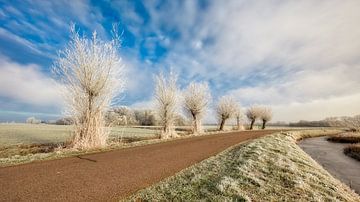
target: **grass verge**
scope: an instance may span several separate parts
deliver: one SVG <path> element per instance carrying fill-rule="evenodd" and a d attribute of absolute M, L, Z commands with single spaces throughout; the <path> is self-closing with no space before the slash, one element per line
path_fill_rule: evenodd
<path fill-rule="evenodd" d="M 323 135 L 333 134 L 339 131 L 325 131 L 310 131 L 279 133 L 271 135 L 251 141 L 247 143 L 235 146 L 217 155 L 188 168 L 169 178 L 148 188 L 141 190 L 125 200 L 129 201 L 217 201 L 295 201 L 360 201 L 360 197 L 348 187 L 333 177 L 301 149 L 296 143 L 296 141 L 305 137 L 311 137 Z"/>
<path fill-rule="evenodd" d="M 360 143 L 360 133 L 348 132 L 346 133 L 341 133 L 337 135 L 327 138 L 328 141 L 340 143 Z"/>
<path fill-rule="evenodd" d="M 360 161 L 360 133 L 351 132 L 347 132 L 345 133 L 341 133 L 337 135 L 327 138 L 328 141 L 339 143 L 350 143 L 353 145 L 350 145 L 345 148 L 344 149 L 344 153 L 348 156 Z"/>
<path fill-rule="evenodd" d="M 345 148 L 344 151 L 345 154 L 359 161 L 360 161 L 360 144 L 355 144 L 351 145 Z"/>

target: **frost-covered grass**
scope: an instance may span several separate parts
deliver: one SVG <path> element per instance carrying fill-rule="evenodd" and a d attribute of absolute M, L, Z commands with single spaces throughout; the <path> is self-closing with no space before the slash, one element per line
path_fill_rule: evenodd
<path fill-rule="evenodd" d="M 309 131 L 278 133 L 254 140 L 244 144 L 238 145 L 182 171 L 178 174 L 148 188 L 141 190 L 126 200 L 135 201 L 140 199 L 144 201 L 232 201 L 335 201 L 360 201 L 359 196 L 338 180 L 334 178 L 300 148 L 295 142 L 302 138 L 322 135 L 333 134 L 339 131 L 322 131 Z"/>
<path fill-rule="evenodd" d="M 59 158 L 77 155 L 104 151 L 132 146 L 141 144 L 145 142 L 150 143 L 158 138 L 159 128 L 127 127 L 113 127 L 109 139 L 109 146 L 105 148 L 94 149 L 90 151 L 80 151 L 63 148 L 65 142 L 70 138 L 72 126 L 37 124 L 0 124 L 0 166 L 5 166 L 18 164 L 41 160 Z"/>
<path fill-rule="evenodd" d="M 36 124 L 0 124 L 0 146 L 7 146 L 19 144 L 30 144 L 37 143 L 41 144 L 46 143 L 53 143 L 64 142 L 70 135 L 70 131 L 71 127 L 69 126 L 54 125 Z"/>
<path fill-rule="evenodd" d="M 0 124 L 0 147 L 4 146 L 8 146 L 20 144 L 33 144 L 56 143 L 65 142 L 69 138 L 71 134 L 71 130 L 72 126 L 55 125 L 39 124 Z M 132 127 L 113 127 L 110 135 L 110 139 L 120 139 L 124 137 L 154 137 L 159 132 L 157 128 L 151 129 Z"/>

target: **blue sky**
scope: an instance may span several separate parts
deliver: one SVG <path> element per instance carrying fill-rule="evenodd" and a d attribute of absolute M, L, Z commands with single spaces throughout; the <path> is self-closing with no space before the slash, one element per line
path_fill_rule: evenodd
<path fill-rule="evenodd" d="M 10 1 L 0 0 L 0 120 L 21 120 L 30 115 L 46 118 L 55 118 L 61 114 L 61 99 L 50 71 L 51 66 L 57 56 L 57 52 L 64 48 L 69 39 L 69 25 L 73 21 L 84 35 L 90 35 L 95 29 L 102 39 L 111 39 L 110 31 L 113 23 L 118 23 L 123 32 L 121 54 L 127 70 L 127 90 L 120 104 L 138 108 L 151 107 L 153 90 L 153 74 L 172 69 L 180 75 L 179 83 L 182 88 L 192 80 L 209 82 L 215 104 L 218 97 L 224 95 L 233 95 L 244 108 L 252 104 L 271 105 L 274 110 L 275 120 L 295 121 L 301 119 L 319 119 L 329 116 L 350 115 L 359 114 L 360 88 L 360 11 L 360 1 L 324 1 L 243 1 L 239 0 L 221 1 L 167 1 L 163 0 L 135 1 L 64 1 Z"/>

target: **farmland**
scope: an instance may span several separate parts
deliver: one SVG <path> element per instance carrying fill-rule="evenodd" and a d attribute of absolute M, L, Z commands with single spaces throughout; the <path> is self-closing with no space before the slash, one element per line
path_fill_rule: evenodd
<path fill-rule="evenodd" d="M 0 124 L 0 146 L 8 146 L 22 144 L 34 144 L 55 143 L 59 143 L 64 142 L 70 138 L 72 126 L 57 125 L 35 124 Z M 159 131 L 159 129 L 155 128 L 146 128 L 124 127 L 112 127 L 111 130 L 110 138 L 117 139 L 134 137 L 141 138 L 155 138 Z"/>

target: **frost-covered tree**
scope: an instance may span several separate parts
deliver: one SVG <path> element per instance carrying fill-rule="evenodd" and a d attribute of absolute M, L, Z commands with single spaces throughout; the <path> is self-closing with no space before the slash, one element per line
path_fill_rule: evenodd
<path fill-rule="evenodd" d="M 225 96 L 221 97 L 217 105 L 216 111 L 219 122 L 219 130 L 224 130 L 224 127 L 226 120 L 234 116 L 234 115 L 236 111 L 236 106 L 237 104 L 232 97 L 228 96 Z"/>
<path fill-rule="evenodd" d="M 360 131 L 360 115 L 355 115 L 357 116 L 349 117 L 341 117 L 340 120 L 340 125 L 344 127 L 349 128 L 351 130 L 358 132 Z"/>
<path fill-rule="evenodd" d="M 120 57 L 118 53 L 119 43 L 119 39 L 115 33 L 114 38 L 110 41 L 105 41 L 98 39 L 96 32 L 93 32 L 92 37 L 80 36 L 73 25 L 71 31 L 71 39 L 66 48 L 60 52 L 59 57 L 53 66 L 53 70 L 63 84 L 66 107 L 65 113 L 73 119 L 74 125 L 74 135 L 72 143 L 73 147 L 78 148 L 85 149 L 105 146 L 110 131 L 105 127 L 105 121 L 104 116 L 114 98 L 122 92 L 124 88 L 124 68 Z"/>
<path fill-rule="evenodd" d="M 153 110 L 136 110 L 134 111 L 136 120 L 140 125 L 153 126 L 157 125 L 156 114 Z"/>
<path fill-rule="evenodd" d="M 41 120 L 37 119 L 34 117 L 30 117 L 26 119 L 26 123 L 31 124 L 40 124 L 41 122 Z"/>
<path fill-rule="evenodd" d="M 234 116 L 236 119 L 237 130 L 242 130 L 243 126 L 241 124 L 241 120 L 243 115 L 242 112 L 240 104 L 237 104 L 236 103 Z"/>
<path fill-rule="evenodd" d="M 172 72 L 170 72 L 167 78 L 161 73 L 155 77 L 155 98 L 157 107 L 156 109 L 160 124 L 164 127 L 161 134 L 161 138 L 169 138 L 176 137 L 177 135 L 174 124 L 177 114 L 176 115 L 178 95 L 177 79 L 177 75 Z"/>
<path fill-rule="evenodd" d="M 126 106 L 118 106 L 120 107 L 115 107 L 109 110 L 106 114 L 106 120 L 109 125 L 134 125 L 138 124 L 138 121 L 136 119 L 134 111 L 130 108 Z"/>
<path fill-rule="evenodd" d="M 188 86 L 184 93 L 184 108 L 186 112 L 186 114 L 190 116 L 192 123 L 192 133 L 194 134 L 198 134 L 203 132 L 203 129 L 201 123 L 203 117 L 206 111 L 208 105 L 211 99 L 211 96 L 208 85 L 207 83 L 197 83 L 191 82 Z"/>
<path fill-rule="evenodd" d="M 266 125 L 266 123 L 272 119 L 273 114 L 271 108 L 267 107 L 261 107 L 261 110 L 260 117 L 259 117 L 262 121 L 262 129 L 265 129 Z"/>
<path fill-rule="evenodd" d="M 247 117 L 250 121 L 250 130 L 254 129 L 253 128 L 253 126 L 255 122 L 261 115 L 262 111 L 261 107 L 257 106 L 252 106 L 248 108 L 246 114 Z"/>

